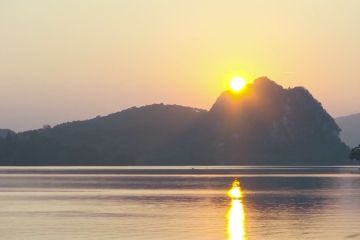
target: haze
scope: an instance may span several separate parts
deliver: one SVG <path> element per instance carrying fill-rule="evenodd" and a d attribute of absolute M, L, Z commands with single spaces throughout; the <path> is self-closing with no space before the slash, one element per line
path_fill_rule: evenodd
<path fill-rule="evenodd" d="M 72 120 L 85 119 L 118 111 L 132 106 L 163 102 L 198 107 L 208 109 L 222 91 L 226 88 L 229 76 L 237 74 L 249 79 L 266 75 L 285 87 L 303 85 L 314 95 L 333 116 L 344 115 L 359 112 L 360 63 L 360 1 L 355 0 L 261 1 L 241 1 L 237 0 L 221 1 L 200 0 L 196 1 L 157 1 L 153 0 L 105 1 L 76 0 L 50 1 L 7 1 L 1 0 L 0 5 L 0 27 L 1 31 L 0 50 L 0 127 L 21 131 Z"/>

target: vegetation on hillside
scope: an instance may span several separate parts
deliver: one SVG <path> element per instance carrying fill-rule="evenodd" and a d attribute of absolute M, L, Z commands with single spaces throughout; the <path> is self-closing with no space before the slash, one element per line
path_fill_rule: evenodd
<path fill-rule="evenodd" d="M 360 161 L 360 144 L 359 146 L 352 149 L 350 154 L 350 158 L 351 160 L 355 160 Z"/>

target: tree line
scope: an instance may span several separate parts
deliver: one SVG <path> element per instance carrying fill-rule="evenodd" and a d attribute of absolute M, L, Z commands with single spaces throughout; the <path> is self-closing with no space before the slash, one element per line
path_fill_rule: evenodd
<path fill-rule="evenodd" d="M 350 158 L 351 160 L 355 160 L 360 161 L 360 145 L 356 147 L 351 150 L 350 154 Z"/>

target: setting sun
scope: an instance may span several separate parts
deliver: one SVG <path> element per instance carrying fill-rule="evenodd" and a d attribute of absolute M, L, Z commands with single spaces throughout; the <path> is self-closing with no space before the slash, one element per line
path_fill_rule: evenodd
<path fill-rule="evenodd" d="M 246 81 L 243 78 L 239 77 L 235 77 L 231 80 L 230 85 L 230 87 L 232 91 L 237 92 L 239 92 L 244 89 L 246 85 Z"/>

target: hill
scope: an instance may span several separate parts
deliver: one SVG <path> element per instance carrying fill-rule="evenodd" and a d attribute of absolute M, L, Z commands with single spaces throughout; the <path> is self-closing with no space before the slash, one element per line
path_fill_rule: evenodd
<path fill-rule="evenodd" d="M 137 165 L 144 159 L 155 158 L 161 148 L 171 142 L 193 123 L 199 119 L 206 111 L 204 110 L 173 105 L 155 104 L 138 108 L 134 107 L 126 110 L 103 117 L 99 117 L 84 121 L 78 121 L 61 124 L 51 128 L 46 128 L 20 133 L 6 141 L 0 142 L 0 165 Z"/>
<path fill-rule="evenodd" d="M 0 140 L 0 165 L 213 165 L 233 164 L 238 165 L 319 165 L 344 164 L 349 152 L 348 148 L 339 138 L 340 130 L 334 120 L 312 96 L 307 90 L 301 87 L 286 89 L 266 78 L 259 78 L 243 92 L 238 94 L 227 91 L 223 92 L 209 111 L 182 106 L 157 104 L 136 108 L 132 108 L 113 114 L 84 121 L 71 122 L 56 126 L 25 132 Z"/>
<path fill-rule="evenodd" d="M 13 135 L 17 134 L 16 133 L 9 129 L 0 129 L 0 139 L 5 139 L 10 136 Z"/>
<path fill-rule="evenodd" d="M 212 164 L 277 165 L 314 165 L 345 164 L 349 150 L 339 138 L 339 128 L 332 117 L 325 111 L 320 103 L 304 88 L 298 87 L 286 89 L 267 78 L 258 78 L 244 93 L 236 94 L 228 91 L 223 93 L 204 117 L 182 140 L 178 145 L 183 147 L 177 152 L 190 154 L 190 159 L 205 159 Z"/>
<path fill-rule="evenodd" d="M 349 146 L 351 147 L 355 147 L 359 145 L 360 143 L 360 113 L 356 114 L 355 114 L 347 116 L 336 118 L 336 121 L 339 126 L 342 130 L 340 136 L 343 141 Z"/>

